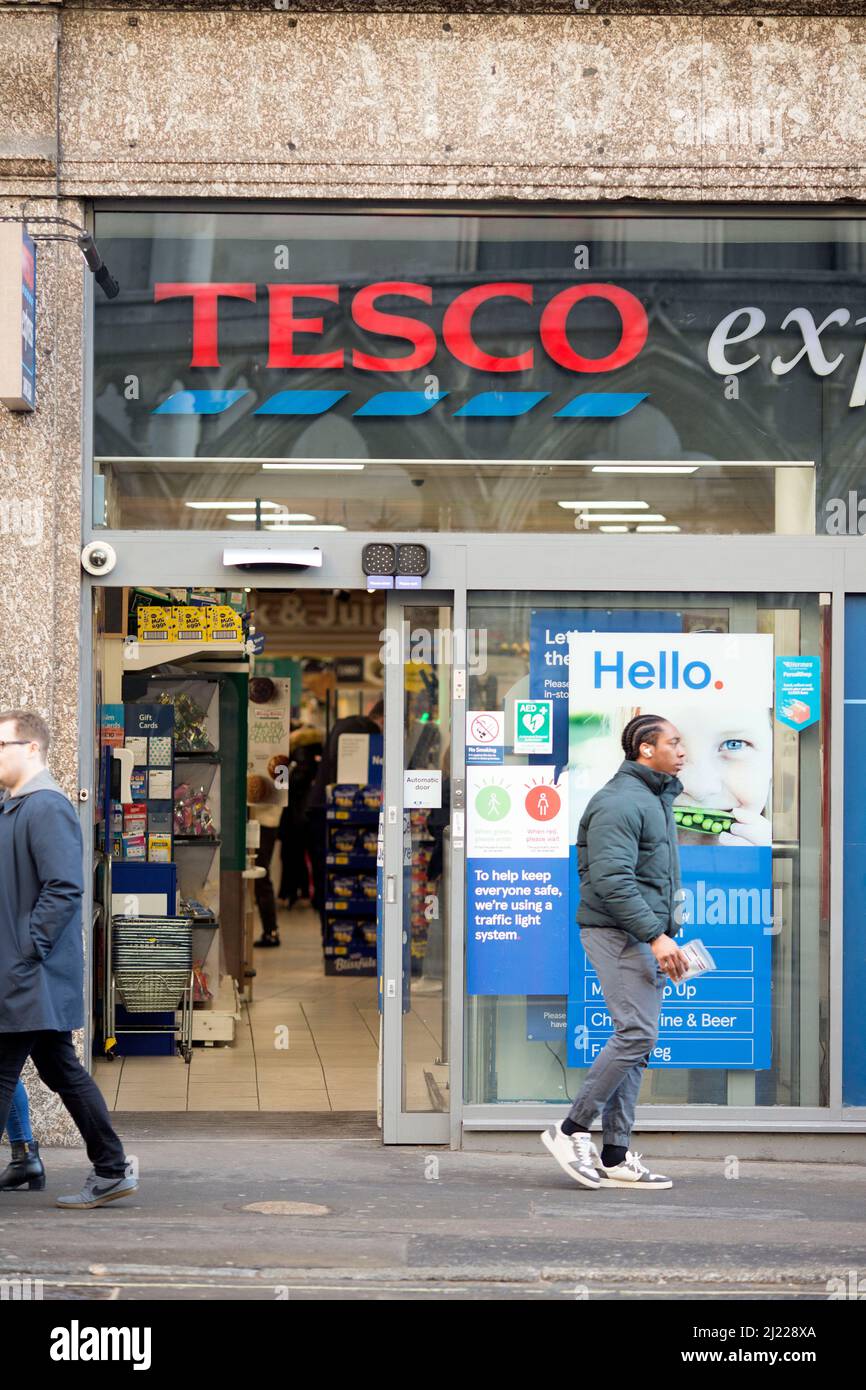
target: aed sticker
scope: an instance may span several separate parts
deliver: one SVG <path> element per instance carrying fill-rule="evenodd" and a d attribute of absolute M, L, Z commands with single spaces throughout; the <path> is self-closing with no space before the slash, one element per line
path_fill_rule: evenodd
<path fill-rule="evenodd" d="M 552 754 L 553 739 L 552 699 L 533 700 L 517 699 L 514 706 L 514 735 L 513 750 L 515 754 Z"/>

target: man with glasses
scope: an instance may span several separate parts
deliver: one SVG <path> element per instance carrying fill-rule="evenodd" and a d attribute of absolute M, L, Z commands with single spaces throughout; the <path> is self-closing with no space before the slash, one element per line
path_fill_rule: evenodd
<path fill-rule="evenodd" d="M 81 1132 L 93 1167 L 80 1193 L 57 1198 L 57 1205 L 70 1210 L 97 1207 L 137 1191 L 137 1180 L 127 1176 L 124 1149 L 112 1126 L 101 1091 L 77 1058 L 71 1032 L 83 1026 L 82 837 L 74 809 L 46 767 L 50 731 L 39 713 L 25 710 L 0 711 L 0 823 L 0 1133 L 5 1127 L 15 1086 L 29 1055 L 44 1083 L 60 1097 Z"/>

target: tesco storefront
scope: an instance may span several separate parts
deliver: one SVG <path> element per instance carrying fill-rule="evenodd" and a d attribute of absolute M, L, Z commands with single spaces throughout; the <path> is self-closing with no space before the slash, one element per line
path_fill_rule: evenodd
<path fill-rule="evenodd" d="M 412 594 L 387 588 L 386 632 L 441 638 L 422 658 L 435 679 L 437 742 L 412 737 L 411 672 L 420 662 L 404 641 L 385 667 L 386 876 L 411 872 L 398 824 L 413 772 L 440 776 L 447 851 L 440 901 L 445 942 L 444 1109 L 413 1099 L 404 1086 L 412 986 L 383 999 L 385 1140 L 459 1143 L 486 1132 L 530 1131 L 563 1107 L 610 1026 L 573 928 L 576 887 L 572 848 L 581 806 L 616 766 L 618 730 L 637 709 L 668 713 L 682 726 L 689 754 L 679 818 L 689 928 L 718 958 L 716 975 L 665 1001 L 660 1039 L 640 1097 L 639 1127 L 660 1130 L 866 1132 L 866 1037 L 856 1013 L 866 978 L 865 890 L 855 864 L 866 826 L 855 777 L 865 688 L 866 571 L 860 559 L 866 351 L 862 298 L 866 221 L 845 215 L 528 213 L 471 208 L 358 210 L 200 203 L 96 207 L 93 234 L 121 293 L 92 302 L 86 536 L 107 539 L 119 554 L 111 584 L 225 585 L 227 547 L 270 557 L 269 588 L 364 588 L 363 546 L 391 540 L 428 547 L 431 569 Z M 400 979 L 407 926 L 400 887 L 384 904 L 383 979 Z M 274 552 L 319 548 L 316 563 L 287 570 Z"/>

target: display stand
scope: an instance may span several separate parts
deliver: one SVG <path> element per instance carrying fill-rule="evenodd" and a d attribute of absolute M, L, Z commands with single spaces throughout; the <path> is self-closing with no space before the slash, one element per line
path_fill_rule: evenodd
<path fill-rule="evenodd" d="M 329 787 L 326 815 L 325 899 L 324 908 L 324 967 L 326 975 L 377 975 L 376 946 L 376 847 L 381 798 L 380 789 L 372 787 L 349 788 L 337 785 Z"/>

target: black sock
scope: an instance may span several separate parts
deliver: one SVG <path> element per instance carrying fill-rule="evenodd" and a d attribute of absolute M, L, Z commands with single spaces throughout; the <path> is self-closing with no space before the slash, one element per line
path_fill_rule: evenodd
<path fill-rule="evenodd" d="M 569 1118 L 567 1118 L 561 1122 L 561 1130 L 567 1137 L 578 1132 L 585 1133 L 589 1133 L 589 1128 L 581 1126 Z"/>
<path fill-rule="evenodd" d="M 612 1167 L 616 1166 L 624 1161 L 627 1153 L 627 1146 L 604 1144 L 601 1153 L 601 1162 L 606 1167 Z"/>

